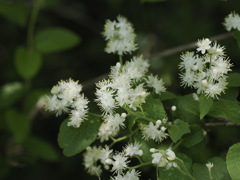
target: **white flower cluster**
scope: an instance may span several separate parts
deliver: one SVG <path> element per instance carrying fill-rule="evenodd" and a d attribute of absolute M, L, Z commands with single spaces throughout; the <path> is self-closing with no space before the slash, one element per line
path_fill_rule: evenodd
<path fill-rule="evenodd" d="M 152 122 L 149 123 L 149 125 L 142 124 L 141 126 L 143 137 L 143 138 L 147 140 L 151 139 L 157 142 L 161 142 L 168 137 L 168 133 L 165 131 L 167 130 L 166 126 L 163 126 L 167 124 L 167 120 L 166 118 L 162 120 L 157 120 L 155 124 Z"/>
<path fill-rule="evenodd" d="M 129 158 L 131 157 L 138 156 L 138 157 L 143 155 L 143 151 L 140 149 L 140 145 L 136 143 L 131 143 L 126 146 L 122 152 L 119 152 L 113 153 L 113 150 L 106 146 L 104 148 L 98 147 L 87 147 L 85 152 L 83 156 L 84 156 L 84 163 L 83 163 L 89 174 L 94 175 L 100 176 L 102 172 L 102 166 L 98 164 L 100 162 L 106 170 L 109 170 L 115 174 L 117 174 L 116 176 L 111 179 L 116 180 L 121 180 L 119 179 L 129 180 L 139 180 L 138 176 L 141 174 L 133 169 L 134 170 L 128 171 L 127 172 L 128 165 L 130 161 Z M 110 166 L 112 166 L 111 170 Z"/>
<path fill-rule="evenodd" d="M 153 148 L 152 149 L 151 147 L 150 152 L 154 153 L 152 155 L 153 160 L 152 158 L 152 163 L 159 167 L 165 167 L 167 169 L 171 169 L 169 168 L 173 167 L 175 168 L 179 166 L 177 164 L 174 160 L 176 159 L 176 155 L 175 155 L 174 151 L 173 151 L 170 149 L 164 150 L 160 150 Z"/>
<path fill-rule="evenodd" d="M 237 13 L 233 12 L 231 13 L 226 17 L 225 18 L 223 25 L 224 25 L 227 31 L 230 31 L 231 29 L 235 29 L 239 31 L 240 31 L 240 17 Z"/>
<path fill-rule="evenodd" d="M 100 139 L 101 142 L 110 140 L 109 139 L 109 137 L 114 137 L 119 133 L 120 127 L 124 128 L 125 126 L 124 122 L 127 115 L 125 114 L 127 113 L 122 113 L 121 115 L 119 114 L 113 114 L 115 115 L 110 114 L 105 116 L 104 118 L 104 122 L 101 124 L 98 135 Z"/>
<path fill-rule="evenodd" d="M 135 35 L 133 27 L 132 25 L 126 18 L 119 15 L 117 18 L 117 21 L 113 21 L 107 20 L 105 24 L 104 29 L 103 35 L 107 41 L 107 44 L 105 50 L 108 53 L 115 53 L 121 56 L 122 55 L 126 53 L 130 53 L 136 50 L 137 49 L 137 45 L 135 43 L 136 33 Z"/>
<path fill-rule="evenodd" d="M 58 84 L 53 87 L 51 91 L 52 95 L 53 96 L 46 96 L 45 101 L 45 107 L 47 110 L 55 112 L 57 117 L 63 113 L 63 112 L 68 113 L 69 113 L 70 117 L 70 120 L 67 125 L 70 126 L 74 126 L 72 127 L 78 128 L 84 120 L 88 111 L 88 101 L 84 96 L 83 94 L 80 94 L 82 90 L 82 86 L 77 82 L 79 81 L 74 81 L 71 79 L 67 80 L 69 81 L 59 81 Z"/>
<path fill-rule="evenodd" d="M 96 101 L 105 116 L 104 121 L 100 128 L 99 134 L 98 134 L 101 141 L 105 141 L 109 139 L 110 136 L 115 137 L 118 133 L 120 127 L 124 127 L 124 121 L 127 115 L 124 113 L 120 115 L 115 113 L 115 109 L 119 107 L 127 106 L 133 110 L 137 110 L 145 102 L 146 98 L 150 93 L 143 87 L 147 86 L 154 89 L 156 93 L 160 94 L 161 92 L 166 91 L 162 80 L 152 76 L 152 75 L 146 77 L 146 73 L 148 70 L 149 65 L 145 59 L 144 60 L 142 56 L 133 57 L 132 61 L 126 62 L 123 66 L 119 63 L 112 67 L 108 80 L 103 80 L 97 84 L 96 97 Z"/>
<path fill-rule="evenodd" d="M 226 56 L 224 52 L 224 47 L 222 47 L 216 43 L 212 43 L 209 39 L 202 39 L 197 42 L 197 51 L 202 53 L 202 55 L 195 54 L 194 52 L 187 52 L 181 55 L 181 59 L 182 61 L 179 66 L 181 72 L 180 76 L 181 80 L 181 85 L 185 86 L 193 87 L 197 90 L 197 94 L 203 93 L 207 96 L 214 98 L 220 95 L 225 90 L 227 85 L 226 76 L 229 71 L 231 71 L 231 65 L 229 60 Z"/>

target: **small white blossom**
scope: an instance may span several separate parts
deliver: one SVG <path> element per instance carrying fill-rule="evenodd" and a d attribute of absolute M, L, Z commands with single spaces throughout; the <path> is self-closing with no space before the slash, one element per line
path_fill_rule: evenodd
<path fill-rule="evenodd" d="M 89 174 L 98 176 L 100 175 L 102 171 L 100 166 L 97 165 L 97 161 L 100 159 L 101 153 L 101 149 L 94 146 L 95 147 L 90 147 L 90 146 L 86 148 L 86 152 L 83 155 L 83 164 L 85 168 Z"/>
<path fill-rule="evenodd" d="M 206 39 L 198 40 L 197 45 L 198 49 L 197 47 L 197 51 L 201 51 L 202 54 L 205 54 L 206 50 L 210 49 L 211 45 L 210 47 L 211 42 L 207 37 Z"/>
<path fill-rule="evenodd" d="M 209 161 L 206 165 L 207 168 L 210 169 L 214 166 L 214 164 L 210 162 Z"/>
<path fill-rule="evenodd" d="M 135 33 L 132 25 L 125 17 L 119 16 L 117 17 L 117 21 L 113 21 L 107 20 L 105 24 L 104 29 L 103 35 L 107 41 L 107 44 L 105 50 L 108 53 L 115 53 L 121 56 L 122 55 L 126 53 L 130 53 L 136 50 L 137 49 L 137 45 L 135 43 L 136 34 Z"/>
<path fill-rule="evenodd" d="M 170 149 L 166 149 L 168 150 L 155 150 L 152 155 L 152 164 L 154 164 L 159 167 L 166 167 L 164 168 L 168 169 L 172 167 L 177 167 L 177 163 L 175 162 L 174 161 L 176 157 L 175 153 Z"/>
<path fill-rule="evenodd" d="M 160 142 L 167 138 L 168 136 L 169 135 L 165 132 L 167 128 L 163 126 L 161 126 L 158 124 L 154 125 L 151 121 L 149 124 L 150 125 L 142 125 L 143 127 L 142 126 L 143 131 L 142 129 L 143 138 L 147 140 L 150 139 L 157 141 L 155 142 Z"/>
<path fill-rule="evenodd" d="M 112 164 L 112 162 L 113 162 L 111 158 L 112 158 L 112 154 L 113 150 L 111 149 L 109 149 L 109 148 L 106 144 L 105 148 L 101 149 L 101 152 L 100 159 L 103 165 L 104 164 Z"/>
<path fill-rule="evenodd" d="M 124 149 L 124 152 L 126 156 L 130 156 L 131 157 L 137 155 L 137 156 L 141 156 L 143 155 L 143 151 L 140 149 L 139 149 L 141 145 L 137 143 L 132 143 L 128 144 Z"/>
<path fill-rule="evenodd" d="M 202 56 L 196 55 L 192 52 L 187 52 L 180 56 L 182 61 L 179 66 L 180 71 L 181 85 L 185 87 L 187 86 L 197 88 L 197 95 L 202 93 L 208 96 L 214 98 L 218 98 L 219 95 L 225 91 L 227 85 L 226 76 L 229 71 L 231 71 L 232 64 L 231 64 L 229 59 L 225 56 L 224 50 L 225 48 L 216 43 L 211 44 L 211 41 L 208 39 L 198 40 L 198 47 L 197 51 L 201 51 Z"/>
<path fill-rule="evenodd" d="M 177 107 L 176 106 L 172 106 L 171 109 L 172 111 L 176 111 Z"/>
<path fill-rule="evenodd" d="M 166 91 L 166 87 L 165 89 L 163 80 L 158 78 L 157 76 L 149 75 L 146 81 L 147 85 L 150 87 L 154 88 L 156 94 L 161 94 L 161 93 Z"/>
<path fill-rule="evenodd" d="M 224 20 L 223 26 L 224 25 L 227 31 L 230 31 L 231 29 L 235 29 L 239 31 L 240 31 L 240 17 L 237 13 L 233 12 L 229 14 Z"/>
<path fill-rule="evenodd" d="M 121 174 L 123 170 L 127 168 L 127 164 L 129 163 L 128 158 L 129 157 L 124 156 L 126 155 L 122 153 L 118 153 L 114 155 L 113 156 L 113 161 L 112 166 L 113 164 L 112 171 L 115 173 L 119 173 Z"/>
<path fill-rule="evenodd" d="M 117 135 L 119 133 L 120 127 L 124 128 L 125 126 L 124 122 L 127 115 L 124 113 L 120 114 L 122 115 L 118 114 L 111 114 L 107 115 L 104 117 L 104 121 L 100 127 L 98 134 L 98 138 L 99 137 L 101 142 L 109 140 L 110 135 L 112 137 L 113 137 Z"/>
<path fill-rule="evenodd" d="M 70 111 L 70 120 L 67 125 L 72 126 L 76 128 L 80 127 L 81 123 L 86 119 L 88 110 L 88 106 L 87 106 L 89 101 L 85 98 L 83 94 L 80 94 L 82 87 L 78 82 L 79 81 L 74 81 L 70 79 L 66 81 L 59 81 L 58 84 L 53 87 L 51 91 L 52 95 L 53 96 L 47 96 L 45 99 L 45 106 L 47 110 L 55 112 L 57 117 L 63 113 L 69 113 Z"/>
<path fill-rule="evenodd" d="M 130 171 L 129 171 L 124 175 L 119 174 L 116 176 L 111 178 L 111 180 L 139 180 L 139 177 L 137 177 L 141 174 L 134 169 Z"/>
<path fill-rule="evenodd" d="M 105 83 L 100 82 L 100 83 L 97 84 L 97 89 L 95 95 L 96 93 L 97 99 L 95 101 L 97 102 L 103 112 L 103 114 L 112 114 L 117 105 L 116 104 L 114 97 L 114 90 L 111 89 L 107 87 Z M 104 82 L 106 82 L 105 80 Z"/>

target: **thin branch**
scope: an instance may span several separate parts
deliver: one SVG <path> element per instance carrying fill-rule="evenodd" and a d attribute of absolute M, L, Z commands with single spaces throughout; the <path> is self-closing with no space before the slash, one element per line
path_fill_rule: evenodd
<path fill-rule="evenodd" d="M 217 123 L 205 123 L 202 125 L 206 127 L 210 127 L 225 126 L 240 126 L 240 124 L 231 122 L 219 122 Z"/>
<path fill-rule="evenodd" d="M 171 48 L 155 54 L 150 57 L 153 61 L 157 60 L 157 59 L 169 56 L 180 53 L 184 51 L 190 50 L 196 48 L 196 43 L 198 42 L 194 42 L 186 44 L 176 47 L 172 48 Z M 212 41 L 219 41 L 230 38 L 234 35 L 233 34 L 232 32 L 228 32 L 230 33 L 226 33 L 214 36 L 209 38 Z"/>

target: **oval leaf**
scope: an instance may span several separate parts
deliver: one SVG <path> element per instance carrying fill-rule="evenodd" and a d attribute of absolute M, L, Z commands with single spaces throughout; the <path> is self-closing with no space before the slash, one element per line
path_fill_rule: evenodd
<path fill-rule="evenodd" d="M 13 134 L 16 141 L 20 143 L 24 141 L 26 139 L 30 132 L 30 122 L 28 116 L 25 114 L 20 113 L 17 111 L 13 109 L 12 109 L 5 111 L 5 115 L 6 123 L 9 129 Z"/>
<path fill-rule="evenodd" d="M 156 120 L 162 120 L 164 117 L 165 119 L 166 113 L 164 109 L 163 105 L 160 99 L 158 98 L 154 98 L 153 96 L 149 95 L 147 98 L 146 103 L 144 103 L 142 107 L 144 112 L 146 113 L 146 116 Z"/>
<path fill-rule="evenodd" d="M 227 120 L 229 120 L 233 122 L 240 123 L 240 104 L 239 106 L 238 102 L 222 99 L 217 100 L 219 101 L 215 101 L 209 113 L 208 114 L 212 116 L 217 117 L 223 118 Z"/>
<path fill-rule="evenodd" d="M 31 136 L 25 141 L 24 146 L 31 154 L 34 158 L 39 159 L 40 159 L 51 162 L 57 161 L 59 158 L 59 154 L 51 144 L 44 140 L 36 137 Z"/>
<path fill-rule="evenodd" d="M 228 86 L 231 87 L 240 87 L 240 73 L 230 73 L 228 76 L 228 80 L 227 78 L 228 82 Z"/>
<path fill-rule="evenodd" d="M 170 137 L 173 141 L 174 142 L 176 143 L 184 134 L 189 133 L 190 133 L 190 131 L 188 123 L 180 120 L 175 120 L 173 125 L 169 128 L 168 129 L 169 135 Z"/>
<path fill-rule="evenodd" d="M 238 143 L 233 145 L 229 148 L 226 159 L 227 167 L 228 170 L 231 177 L 235 180 L 239 179 L 240 165 L 240 143 Z"/>
<path fill-rule="evenodd" d="M 68 127 L 67 124 L 68 120 L 67 119 L 61 124 L 59 133 L 58 137 L 58 141 L 59 145 L 63 150 L 63 154 L 66 156 L 72 156 L 77 154 L 84 150 L 84 149 L 92 143 L 96 139 L 100 125 L 100 121 L 96 117 L 90 116 L 89 115 L 88 119 L 83 122 L 79 128 Z"/>
<path fill-rule="evenodd" d="M 35 42 L 35 46 L 39 52 L 44 53 L 51 53 L 60 51 L 68 49 L 73 47 L 79 43 L 80 42 L 80 38 L 73 32 L 67 29 L 63 28 L 48 28 L 37 33 L 36 35 Z"/>
<path fill-rule="evenodd" d="M 207 115 L 213 104 L 213 100 L 209 97 L 207 97 L 204 95 L 202 95 L 199 100 L 199 107 L 200 115 L 200 119 L 203 119 L 204 116 Z"/>
<path fill-rule="evenodd" d="M 24 79 L 28 80 L 33 78 L 38 72 L 39 71 L 42 64 L 42 60 L 40 55 L 37 53 L 33 51 L 29 51 L 26 49 L 22 47 L 18 47 L 15 53 L 15 65 L 18 72 Z"/>

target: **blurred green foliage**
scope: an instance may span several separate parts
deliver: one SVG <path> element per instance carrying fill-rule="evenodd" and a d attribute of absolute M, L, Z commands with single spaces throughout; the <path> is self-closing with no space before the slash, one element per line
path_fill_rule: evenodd
<path fill-rule="evenodd" d="M 113 19 L 119 14 L 125 16 L 133 23 L 138 35 L 139 52 L 150 58 L 163 50 L 195 41 L 200 38 L 213 36 L 218 34 L 225 33 L 222 23 L 225 16 L 234 11 L 239 13 L 240 5 L 238 1 L 205 0 L 199 1 L 175 0 L 130 0 L 97 0 L 93 1 L 63 0 L 0 0 L 0 79 L 1 83 L 0 92 L 0 179 L 63 179 L 95 179 L 85 174 L 79 155 L 69 158 L 64 157 L 57 144 L 57 134 L 61 122 L 39 110 L 39 98 L 47 92 L 57 81 L 71 77 L 82 82 L 92 79 L 108 71 L 110 66 L 116 63 L 117 57 L 103 52 L 105 45 L 101 33 L 106 19 Z M 183 93 L 179 86 L 178 71 L 179 53 L 168 57 L 151 59 L 152 71 L 161 75 L 170 89 L 178 95 Z M 216 153 L 225 154 L 229 146 L 239 141 L 239 132 L 233 126 L 221 129 L 216 129 L 210 132 L 211 138 L 208 142 Z M 193 134 L 185 143 L 186 148 L 190 146 L 189 156 L 200 163 L 209 154 L 214 153 L 209 150 L 205 151 L 202 134 L 198 127 L 194 127 Z M 198 119 L 199 114 L 202 118 L 209 109 L 204 107 L 201 112 L 197 112 L 188 96 L 184 96 L 174 101 L 186 112 L 180 116 L 190 123 Z M 232 97 L 226 97 L 227 99 L 217 103 L 223 112 L 223 118 L 229 118 L 239 123 L 238 114 L 239 104 L 227 101 Z M 234 71 L 238 71 L 240 66 L 239 57 L 239 48 L 233 38 L 222 41 L 221 44 L 227 47 L 226 51 L 235 66 Z M 207 169 L 201 164 L 194 164 L 194 173 L 199 174 Z M 89 87 L 85 93 L 93 95 L 93 86 Z M 238 95 L 238 90 L 230 89 L 234 94 L 234 100 Z M 236 109 L 226 109 L 222 106 L 229 104 Z M 231 133 L 231 141 L 227 135 L 220 139 L 220 135 Z M 201 156 L 195 153 L 197 149 L 202 151 Z M 239 86 L 239 82 L 232 82 L 233 86 Z M 213 117 L 216 111 L 212 109 L 210 113 Z M 172 99 L 166 99 L 165 104 L 169 103 Z M 143 175 L 143 179 L 149 178 L 148 175 Z M 213 143 L 215 139 L 219 139 L 217 143 Z M 179 125 L 185 127 L 188 123 Z M 239 38 L 237 32 L 234 37 Z M 235 111 L 233 115 L 228 111 Z M 222 159 L 215 159 L 216 162 Z"/>

